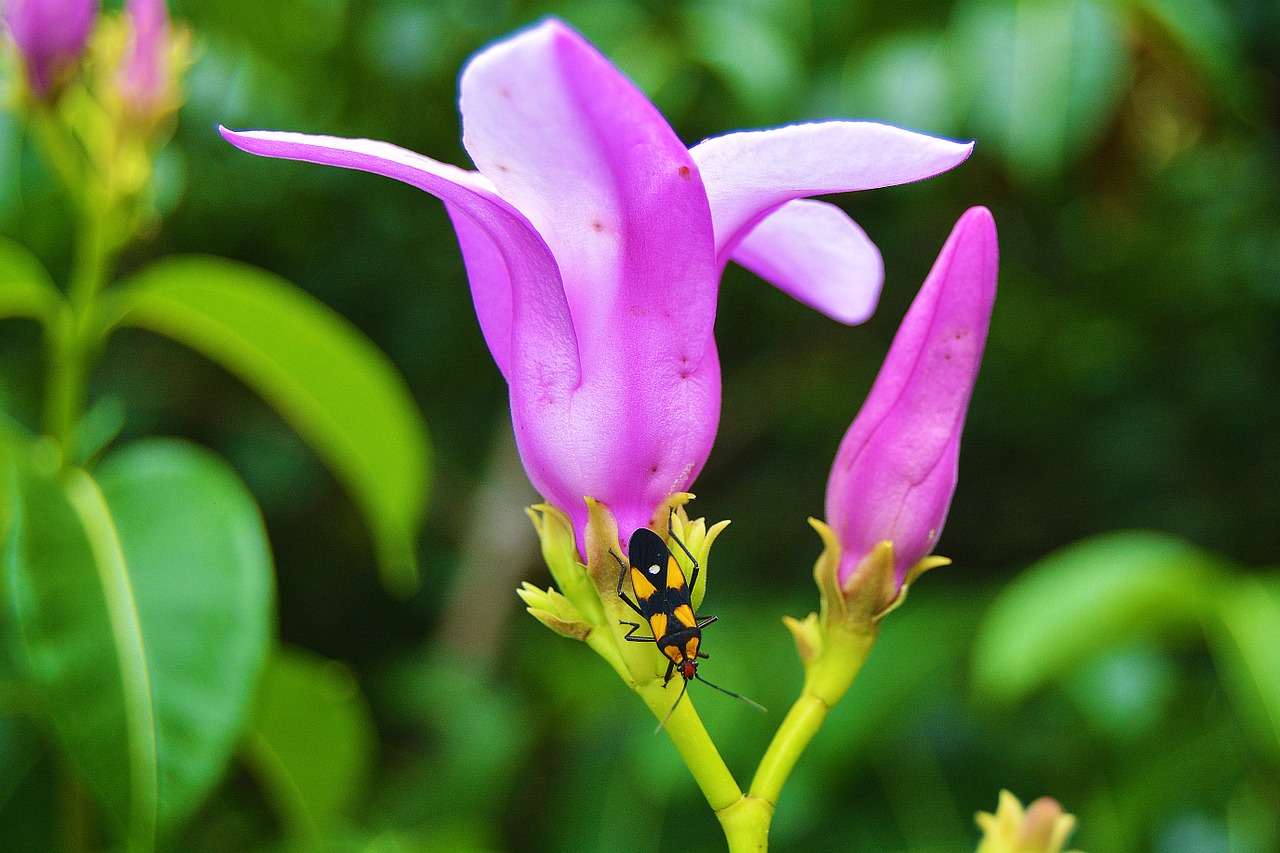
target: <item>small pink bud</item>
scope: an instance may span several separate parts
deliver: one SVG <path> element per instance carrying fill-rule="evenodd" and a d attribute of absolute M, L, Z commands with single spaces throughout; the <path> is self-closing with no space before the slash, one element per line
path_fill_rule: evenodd
<path fill-rule="evenodd" d="M 128 0 L 125 9 L 128 22 L 129 41 L 126 54 L 118 73 L 117 82 L 121 96 L 127 106 L 136 114 L 152 115 L 163 109 L 172 98 L 171 90 L 173 82 L 171 51 L 172 30 L 165 0 Z"/>
<path fill-rule="evenodd" d="M 5 0 L 3 18 L 24 62 L 31 90 L 39 97 L 45 97 L 77 64 L 83 53 L 99 9 L 99 0 Z"/>

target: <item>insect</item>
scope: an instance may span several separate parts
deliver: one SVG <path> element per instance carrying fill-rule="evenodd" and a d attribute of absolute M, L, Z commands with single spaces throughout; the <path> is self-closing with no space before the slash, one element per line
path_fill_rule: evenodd
<path fill-rule="evenodd" d="M 647 623 L 652 632 L 653 637 L 635 636 L 643 624 L 619 620 L 630 629 L 623 639 L 632 642 L 653 642 L 669 660 L 663 683 L 664 687 L 677 671 L 684 681 L 679 697 L 659 726 L 660 731 L 684 696 L 690 681 L 695 679 L 721 692 L 764 710 L 758 703 L 706 681 L 698 673 L 698 660 L 709 657 L 700 647 L 702 629 L 716 620 L 716 616 L 696 617 L 691 600 L 691 591 L 696 583 L 700 569 L 698 562 L 675 534 L 669 518 L 669 538 L 682 549 L 692 564 L 692 574 L 688 581 L 671 551 L 658 534 L 647 528 L 639 528 L 632 535 L 628 546 L 630 567 L 614 554 L 620 566 L 617 595 Z M 636 603 L 623 589 L 629 567 Z"/>

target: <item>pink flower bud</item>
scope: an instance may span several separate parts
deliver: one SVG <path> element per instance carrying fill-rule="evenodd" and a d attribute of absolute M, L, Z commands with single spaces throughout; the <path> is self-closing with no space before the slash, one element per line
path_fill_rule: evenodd
<path fill-rule="evenodd" d="M 98 0 L 5 0 L 3 17 L 26 67 L 30 89 L 39 97 L 44 97 L 78 62 L 84 50 L 99 10 Z"/>
<path fill-rule="evenodd" d="M 962 215 L 902 323 L 867 400 L 842 441 L 829 480 L 826 501 L 827 521 L 842 545 L 838 579 L 844 589 L 865 558 L 882 542 L 891 542 L 897 587 L 901 587 L 910 570 L 933 550 L 944 523 L 957 480 L 960 437 L 985 342 L 995 294 L 998 262 L 996 231 L 990 212 L 977 206 Z"/>

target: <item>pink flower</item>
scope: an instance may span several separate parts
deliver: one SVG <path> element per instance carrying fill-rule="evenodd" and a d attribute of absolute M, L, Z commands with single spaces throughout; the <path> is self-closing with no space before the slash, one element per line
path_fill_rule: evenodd
<path fill-rule="evenodd" d="M 172 81 L 171 64 L 171 25 L 165 0 L 127 0 L 125 11 L 129 26 L 129 42 L 126 55 L 118 72 L 117 83 L 123 100 L 136 113 L 152 115 L 168 101 Z"/>
<path fill-rule="evenodd" d="M 5 0 L 3 18 L 23 59 L 32 91 L 38 96 L 44 97 L 58 81 L 77 64 L 84 50 L 99 10 L 99 0 Z"/>
<path fill-rule="evenodd" d="M 687 149 L 644 95 L 582 37 L 559 20 L 549 20 L 481 51 L 460 78 L 464 143 L 479 171 L 466 171 L 382 142 L 271 132 L 221 132 L 234 144 L 253 153 L 368 170 L 412 184 L 443 199 L 457 231 L 480 324 L 494 358 L 509 384 L 513 422 L 524 467 L 545 499 L 571 516 L 582 550 L 587 495 L 609 506 L 624 536 L 647 523 L 664 498 L 689 487 L 708 457 L 720 415 L 720 376 L 713 327 L 719 279 L 727 260 L 736 260 L 802 301 L 844 322 L 862 322 L 874 308 L 882 278 L 879 253 L 840 209 L 804 196 L 886 186 L 930 177 L 963 161 L 972 147 L 869 122 L 830 122 L 726 135 Z"/>
<path fill-rule="evenodd" d="M 841 442 L 829 480 L 826 501 L 827 521 L 842 545 L 838 579 L 844 589 L 863 562 L 882 541 L 892 542 L 896 582 L 900 588 L 911 569 L 933 550 L 944 523 L 957 480 L 960 437 L 983 350 L 995 295 L 998 258 L 995 225 L 987 209 L 975 206 L 961 217 L 903 320 L 866 402 Z"/>

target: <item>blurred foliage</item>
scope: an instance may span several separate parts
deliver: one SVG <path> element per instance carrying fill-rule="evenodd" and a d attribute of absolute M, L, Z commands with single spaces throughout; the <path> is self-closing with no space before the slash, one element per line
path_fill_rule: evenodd
<path fill-rule="evenodd" d="M 522 578 L 545 586 L 525 517 L 476 517 L 485 484 L 507 477 L 505 389 L 478 332 L 452 231 L 440 204 L 413 189 L 358 173 L 256 159 L 228 147 L 215 124 L 382 138 L 463 165 L 456 102 L 457 70 L 482 45 L 548 13 L 573 23 L 638 82 L 690 143 L 729 130 L 830 117 L 867 117 L 979 142 L 967 164 L 927 183 L 840 198 L 884 252 L 888 277 L 880 311 L 864 328 L 841 328 L 733 268 L 726 277 L 717 330 L 726 387 L 719 441 L 697 487 L 696 513 L 735 521 L 719 541 L 708 609 L 722 618 L 708 633 L 710 678 L 781 710 L 797 692 L 801 671 L 778 617 L 813 609 L 809 568 L 820 547 L 803 519 L 820 514 L 827 467 L 904 310 L 956 216 L 975 202 L 991 207 L 1001 232 L 1001 289 L 962 454 L 962 480 L 940 548 L 956 565 L 930 575 L 893 616 L 854 691 L 835 711 L 787 786 L 772 834 L 774 849 L 966 850 L 977 840 L 971 817 L 1007 786 L 1025 800 L 1049 793 L 1082 818 L 1074 846 L 1084 850 L 1260 853 L 1280 847 L 1280 576 L 1280 66 L 1280 6 L 1266 0 L 984 0 L 899 4 L 844 0 L 477 2 L 473 0 L 187 0 L 173 5 L 194 27 L 198 52 L 175 141 L 157 165 L 163 224 L 124 260 L 129 270 L 174 253 L 223 255 L 293 280 L 369 335 L 407 378 L 434 437 L 436 494 L 418 557 L 425 583 L 412 599 L 394 599 L 376 583 L 375 553 L 356 506 L 308 448 L 240 380 L 172 343 L 126 330 L 113 337 L 92 387 L 105 433 L 123 412 L 122 438 L 179 434 L 229 458 L 264 510 L 277 566 L 280 635 L 298 648 L 272 659 L 240 757 L 170 843 L 175 850 L 318 849 L 384 851 L 719 850 L 720 834 L 671 748 L 601 662 L 521 615 L 513 589 Z M 0 120 L 0 229 L 64 276 L 71 224 L 48 175 L 8 116 Z M 0 836 L 24 849 L 52 849 L 61 770 L 17 716 L 0 719 Z M 27 324 L 0 325 L 0 407 L 32 426 L 39 410 L 40 348 Z M 741 782 L 777 723 L 708 692 L 693 698 Z M 290 701 L 312 709 L 312 751 L 277 716 Z M 489 528 L 513 543 L 500 560 L 471 558 Z M 176 445 L 195 476 L 223 482 L 188 445 Z M 1162 532 L 1106 535 L 1032 563 L 1072 541 L 1130 527 Z M 128 478 L 128 458 L 109 457 L 98 476 Z"/>

